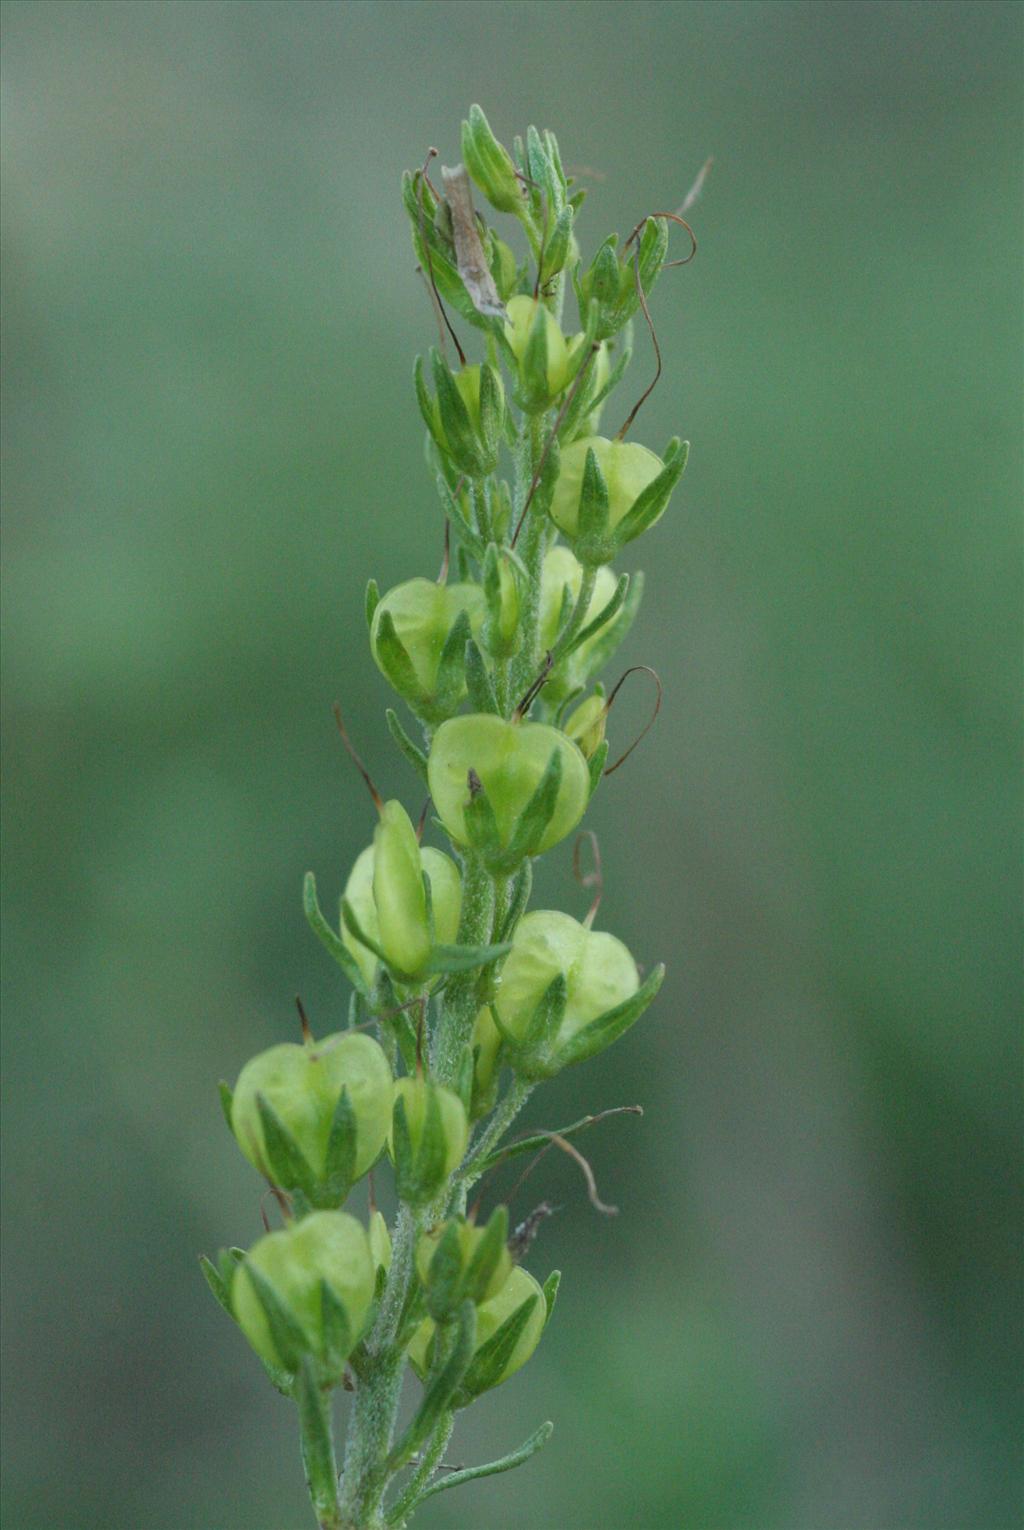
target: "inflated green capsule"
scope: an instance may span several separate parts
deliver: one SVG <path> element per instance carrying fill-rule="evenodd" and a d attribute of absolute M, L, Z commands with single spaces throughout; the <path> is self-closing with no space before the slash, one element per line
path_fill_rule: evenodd
<path fill-rule="evenodd" d="M 608 711 L 606 697 L 595 693 L 573 710 L 563 725 L 566 733 L 578 746 L 587 760 L 591 760 L 604 740 Z"/>
<path fill-rule="evenodd" d="M 571 376 L 568 346 L 564 335 L 550 310 L 537 299 L 521 294 L 509 299 L 507 306 L 508 318 L 505 325 L 505 334 L 518 366 L 520 395 L 525 406 L 533 412 L 544 408 L 564 390 Z"/>
<path fill-rule="evenodd" d="M 454 1315 L 465 1299 L 480 1305 L 497 1295 L 507 1280 L 512 1268 L 512 1260 L 507 1248 L 508 1226 L 507 1207 L 499 1206 L 485 1226 L 481 1227 L 463 1217 L 457 1217 L 432 1229 L 421 1237 L 416 1250 L 417 1271 L 427 1296 L 428 1310 L 438 1322 Z"/>
<path fill-rule="evenodd" d="M 392 686 L 424 721 L 435 723 L 454 713 L 466 695 L 465 644 L 470 636 L 478 637 L 488 611 L 483 591 L 477 584 L 459 583 L 440 585 L 420 576 L 395 587 L 382 597 L 373 611 L 370 630 L 371 651 L 379 669 Z"/>
<path fill-rule="evenodd" d="M 558 545 L 546 552 L 542 566 L 540 607 L 540 646 L 549 652 L 555 646 L 560 628 L 579 596 L 584 569 L 569 547 Z M 557 703 L 585 684 L 602 655 L 606 658 L 628 630 L 629 615 L 624 606 L 602 627 L 561 660 L 549 677 L 544 694 L 550 702 Z M 583 619 L 583 628 L 608 606 L 616 591 L 617 577 L 606 564 L 595 570 L 594 590 Z"/>
<path fill-rule="evenodd" d="M 665 971 L 659 965 L 641 987 L 637 965 L 624 943 L 608 933 L 595 931 L 568 915 L 557 911 L 533 911 L 522 918 L 513 938 L 512 950 L 504 962 L 492 1011 L 513 1068 L 532 1079 L 549 1077 L 571 1062 L 583 1060 L 604 1049 L 632 1025 L 655 996 Z"/>
<path fill-rule="evenodd" d="M 477 1307 L 474 1355 L 456 1399 L 457 1405 L 465 1405 L 475 1397 L 508 1379 L 526 1363 L 538 1345 L 546 1323 L 546 1306 L 543 1291 L 532 1275 L 520 1266 L 515 1266 L 497 1294 Z M 410 1343 L 408 1353 L 413 1367 L 421 1378 L 428 1374 L 432 1357 L 432 1343 L 436 1329 L 434 1321 L 428 1318 L 417 1329 Z M 506 1323 L 514 1326 L 505 1333 L 518 1331 L 509 1353 L 496 1353 L 492 1342 Z"/>
<path fill-rule="evenodd" d="M 232 1307 L 239 1324 L 256 1353 L 273 1369 L 294 1373 L 306 1356 L 317 1362 L 323 1381 L 337 1380 L 362 1331 L 374 1292 L 375 1267 L 367 1234 L 359 1220 L 341 1211 L 321 1211 L 259 1240 L 235 1269 L 231 1289 Z"/>
<path fill-rule="evenodd" d="M 585 566 L 594 567 L 610 562 L 623 546 L 658 522 L 686 465 L 689 445 L 673 439 L 666 449 L 664 460 L 636 443 L 593 436 L 574 441 L 562 451 L 549 509 L 553 520 L 571 542 L 576 556 Z"/>
<path fill-rule="evenodd" d="M 393 1078 L 386 1057 L 377 1042 L 365 1034 L 343 1032 L 316 1042 L 278 1044 L 252 1058 L 241 1071 L 232 1099 L 231 1126 L 242 1152 L 259 1171 L 281 1188 L 302 1190 L 314 1203 L 340 1205 L 352 1184 L 374 1164 L 383 1146 L 392 1120 Z"/>
<path fill-rule="evenodd" d="M 399 1079 L 395 1085 L 393 1117 L 388 1142 L 396 1173 L 399 1198 L 420 1206 L 432 1199 L 462 1160 L 467 1146 L 469 1125 L 465 1107 L 456 1093 L 424 1076 L 407 1076 Z"/>
<path fill-rule="evenodd" d="M 373 844 L 361 853 L 352 867 L 343 898 L 359 931 L 382 953 L 396 981 L 410 984 L 422 978 L 434 945 L 447 945 L 455 940 L 459 928 L 462 892 L 460 872 L 453 861 L 441 851 L 419 845 L 414 829 L 402 805 L 394 800 L 383 805 Z M 372 983 L 379 955 L 360 939 L 343 916 L 341 930 L 342 939 L 355 958 L 368 985 Z M 423 875 L 430 881 L 433 936 L 432 940 Z"/>
<path fill-rule="evenodd" d="M 494 715 L 476 714 L 457 717 L 439 727 L 433 740 L 428 761 L 428 781 L 437 812 L 452 840 L 462 846 L 477 845 L 496 866 L 505 857 L 519 860 L 542 853 L 571 833 L 582 817 L 589 797 L 589 775 L 586 762 L 576 745 L 555 727 L 537 723 L 506 721 Z"/>
<path fill-rule="evenodd" d="M 582 438 L 563 449 L 550 509 L 551 517 L 562 532 L 572 539 L 581 530 L 579 510 L 588 453 L 592 452 L 607 488 L 608 502 L 608 529 L 612 531 L 627 514 L 640 495 L 661 473 L 664 465 L 654 452 L 635 442 L 612 440 L 598 436 Z"/>

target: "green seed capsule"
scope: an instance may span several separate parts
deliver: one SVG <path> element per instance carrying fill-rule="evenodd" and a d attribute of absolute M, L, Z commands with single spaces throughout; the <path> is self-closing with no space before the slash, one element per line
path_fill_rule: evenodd
<path fill-rule="evenodd" d="M 546 1305 L 541 1287 L 530 1273 L 516 1265 L 496 1295 L 477 1307 L 474 1358 L 464 1379 L 462 1403 L 508 1379 L 526 1363 L 538 1345 L 546 1323 Z M 480 1353 L 501 1327 L 527 1303 L 531 1304 L 523 1327 L 510 1353 L 502 1364 L 495 1365 L 479 1365 Z M 436 1329 L 434 1321 L 428 1318 L 417 1329 L 410 1343 L 408 1353 L 413 1367 L 422 1379 L 430 1369 L 432 1343 Z"/>
<path fill-rule="evenodd" d="M 457 710 L 466 693 L 463 643 L 447 664 L 442 665 L 445 649 L 456 623 L 464 613 L 469 635 L 479 636 L 487 611 L 483 592 L 478 585 L 466 583 L 439 585 L 425 578 L 415 578 L 393 588 L 381 598 L 374 611 L 370 631 L 371 651 L 380 671 L 409 705 L 426 720 L 435 722 Z"/>
<path fill-rule="evenodd" d="M 480 1305 L 496 1296 L 507 1280 L 512 1269 L 512 1260 L 507 1248 L 508 1216 L 506 1207 L 499 1207 L 484 1228 L 459 1216 L 422 1235 L 416 1250 L 417 1272 L 426 1291 L 429 1311 L 438 1321 L 454 1314 L 466 1299 Z"/>
<path fill-rule="evenodd" d="M 401 1198 L 419 1206 L 431 1200 L 462 1160 L 467 1146 L 469 1125 L 465 1107 L 457 1094 L 424 1076 L 399 1078 L 394 1087 L 394 1114 L 388 1141 L 390 1153 L 395 1164 L 398 1190 Z"/>
<path fill-rule="evenodd" d="M 639 988 L 639 973 L 635 962 L 625 945 L 611 934 L 593 931 L 567 914 L 554 911 L 534 911 L 524 916 L 516 931 L 511 949 L 502 969 L 499 990 L 494 1007 L 502 1028 L 518 1041 L 525 1038 L 538 1007 L 555 979 L 562 976 L 566 984 L 566 1005 L 556 1034 L 548 1039 L 549 1048 L 557 1050 L 591 1022 L 631 998 Z"/>
<path fill-rule="evenodd" d="M 461 876 L 454 862 L 440 850 L 419 846 L 412 824 L 400 803 L 394 800 L 384 804 L 372 846 L 362 852 L 352 868 L 344 893 L 362 933 L 384 952 L 390 970 L 399 982 L 414 982 L 421 975 L 434 944 L 450 944 L 456 939 L 461 913 Z M 343 919 L 341 933 L 343 941 L 354 956 L 368 984 L 373 982 L 378 957 L 350 931 Z M 434 935 L 432 943 L 423 874 L 430 880 Z"/>
<path fill-rule="evenodd" d="M 592 451 L 607 488 L 608 498 L 607 530 L 611 533 L 631 509 L 639 496 L 662 472 L 663 463 L 653 452 L 638 443 L 608 439 L 594 436 L 575 441 L 563 450 L 550 509 L 552 520 L 567 537 L 574 538 L 580 533 L 580 502 L 588 453 Z"/>
<path fill-rule="evenodd" d="M 357 1219 L 341 1211 L 321 1211 L 259 1240 L 236 1269 L 230 1290 L 234 1314 L 255 1352 L 271 1366 L 289 1373 L 297 1369 L 304 1353 L 319 1362 L 328 1379 L 337 1379 L 359 1337 L 374 1293 L 375 1269 L 367 1233 Z M 271 1299 L 286 1320 L 275 1332 L 262 1295 L 263 1281 L 269 1289 Z M 326 1326 L 324 1286 L 333 1300 Z"/>
<path fill-rule="evenodd" d="M 570 378 L 569 350 L 565 337 L 550 310 L 536 299 L 525 295 L 518 295 L 509 299 L 507 306 L 508 318 L 505 325 L 505 334 L 518 364 L 520 389 L 531 408 L 543 408 L 564 390 Z"/>
<path fill-rule="evenodd" d="M 493 818 L 494 845 L 483 845 L 485 855 L 497 857 L 510 846 L 524 814 L 550 766 L 554 754 L 560 756 L 561 776 L 550 814 L 526 835 L 527 842 L 521 846 L 523 856 L 540 854 L 570 834 L 583 816 L 589 797 L 589 776 L 586 763 L 577 746 L 558 730 L 545 724 L 508 722 L 491 714 L 460 716 L 443 724 L 435 734 L 428 761 L 428 781 L 437 812 L 451 838 L 460 845 L 473 845 L 475 833 L 467 817 L 473 797 L 472 779 L 482 787 Z"/>
<path fill-rule="evenodd" d="M 571 713 L 564 724 L 565 733 L 576 743 L 587 760 L 591 760 L 604 740 L 607 717 L 607 704 L 603 695 L 596 694 L 589 697 Z"/>
<path fill-rule="evenodd" d="M 259 1171 L 283 1188 L 328 1195 L 336 1205 L 379 1156 L 390 1127 L 394 1078 L 379 1043 L 364 1034 L 340 1033 L 318 1042 L 278 1044 L 251 1059 L 243 1068 L 234 1091 L 231 1112 L 232 1130 L 243 1153 Z M 348 1168 L 346 1179 L 331 1195 L 332 1166 L 328 1161 L 328 1152 L 343 1092 L 346 1096 L 349 1115 L 344 1146 Z M 297 1159 L 282 1150 L 276 1136 L 267 1141 L 267 1107 L 301 1156 Z"/>

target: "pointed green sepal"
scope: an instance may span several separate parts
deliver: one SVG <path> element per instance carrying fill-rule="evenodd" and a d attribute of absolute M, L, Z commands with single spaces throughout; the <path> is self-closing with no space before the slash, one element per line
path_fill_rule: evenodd
<path fill-rule="evenodd" d="M 234 1314 L 230 1301 L 230 1292 L 228 1286 L 215 1266 L 205 1255 L 200 1255 L 199 1260 L 201 1271 L 213 1295 L 219 1304 L 228 1315 L 234 1318 Z"/>
<path fill-rule="evenodd" d="M 220 1103 L 228 1128 L 233 1133 L 232 1114 L 233 1092 L 226 1081 L 220 1080 L 218 1086 Z"/>
<path fill-rule="evenodd" d="M 427 759 L 424 753 L 407 734 L 394 710 L 387 707 L 385 715 L 389 732 L 399 750 L 408 762 L 418 772 L 425 785 L 427 782 Z"/>
<path fill-rule="evenodd" d="M 683 442 L 668 458 L 661 472 L 641 493 L 615 529 L 613 537 L 617 549 L 632 541 L 655 523 L 665 511 L 672 492 L 686 468 L 689 452 L 689 442 Z"/>
<path fill-rule="evenodd" d="M 549 1274 L 542 1287 L 546 1308 L 545 1326 L 550 1322 L 561 1281 L 561 1273 L 558 1269 Z"/>
<path fill-rule="evenodd" d="M 500 715 L 500 709 L 489 673 L 477 642 L 470 637 L 464 647 L 464 669 L 466 685 L 471 706 L 474 712 Z"/>
<path fill-rule="evenodd" d="M 323 1345 L 322 1361 L 326 1378 L 333 1383 L 341 1377 L 353 1345 L 354 1336 L 349 1318 L 344 1306 L 338 1299 L 328 1282 L 321 1278 L 320 1291 Z"/>
<path fill-rule="evenodd" d="M 644 983 L 630 999 L 603 1014 L 581 1030 L 561 1048 L 555 1060 L 559 1069 L 573 1063 L 585 1060 L 606 1049 L 637 1021 L 655 997 L 664 979 L 665 967 L 660 963 L 652 971 Z"/>
<path fill-rule="evenodd" d="M 309 1347 L 302 1329 L 280 1301 L 274 1288 L 264 1275 L 248 1258 L 244 1265 L 246 1277 L 250 1282 L 262 1309 L 274 1349 L 283 1369 L 292 1374 L 296 1374 Z"/>
<path fill-rule="evenodd" d="M 365 615 L 368 629 L 372 627 L 373 616 L 380 599 L 380 593 L 376 580 L 370 578 L 367 584 L 365 594 Z"/>
<path fill-rule="evenodd" d="M 554 748 L 543 775 L 516 822 L 505 853 L 502 857 L 503 869 L 515 869 L 524 858 L 535 853 L 555 813 L 563 772 L 561 749 Z"/>
<path fill-rule="evenodd" d="M 507 955 L 511 948 L 511 942 L 476 946 L 464 945 L 437 945 L 433 947 L 425 969 L 424 974 L 456 973 L 474 970 Z"/>
<path fill-rule="evenodd" d="M 354 1182 L 357 1151 L 358 1126 L 347 1086 L 343 1086 L 334 1113 L 326 1150 L 323 1185 L 319 1187 L 316 1202 L 319 1206 L 331 1208 L 340 1207 Z"/>
<path fill-rule="evenodd" d="M 532 1294 L 506 1319 L 485 1344 L 477 1350 L 463 1379 L 462 1385 L 454 1400 L 456 1408 L 466 1406 L 483 1392 L 498 1384 L 505 1375 L 510 1361 L 539 1298 Z"/>
<path fill-rule="evenodd" d="M 257 1091 L 256 1102 L 263 1135 L 263 1154 L 264 1168 L 272 1183 L 279 1188 L 300 1190 L 309 1197 L 315 1185 L 314 1173 L 301 1149 L 264 1094 Z"/>

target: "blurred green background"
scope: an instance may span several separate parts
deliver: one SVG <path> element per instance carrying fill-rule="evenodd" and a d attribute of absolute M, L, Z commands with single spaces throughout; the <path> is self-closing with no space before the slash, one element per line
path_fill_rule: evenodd
<path fill-rule="evenodd" d="M 1010 4 L 205 3 L 7 4 L 4 49 L 6 1410 L 5 1524 L 11 1530 L 297 1530 L 309 1522 L 291 1417 L 200 1282 L 195 1253 L 259 1234 L 258 1184 L 224 1132 L 214 1087 L 257 1048 L 294 1034 L 297 989 L 321 1030 L 337 1023 L 344 994 L 300 914 L 300 875 L 311 866 L 331 897 L 372 829 L 370 806 L 338 748 L 329 709 L 337 696 L 381 784 L 418 808 L 419 792 L 383 728 L 384 684 L 367 658 L 361 591 L 436 568 L 441 534 L 411 387 L 411 358 L 435 338 L 398 200 L 398 176 L 433 144 L 452 162 L 465 107 L 479 99 L 500 136 L 548 124 L 592 189 L 580 235 L 591 242 L 681 198 L 706 155 L 717 163 L 695 217 L 698 261 L 663 277 L 654 305 L 667 371 L 633 434 L 658 448 L 676 428 L 694 441 L 690 470 L 667 518 L 638 548 L 650 589 L 627 659 L 657 666 L 667 691 L 659 728 L 594 803 L 608 883 L 602 922 L 671 972 L 658 1006 L 624 1045 L 548 1086 L 526 1119 L 554 1127 L 585 1110 L 642 1100 L 647 1118 L 609 1121 L 587 1147 L 616 1221 L 595 1216 L 570 1163 L 550 1154 L 520 1202 L 559 1201 L 531 1263 L 566 1270 L 558 1319 L 530 1367 L 463 1420 L 452 1459 L 486 1460 L 553 1417 L 553 1443 L 519 1474 L 442 1497 L 422 1512 L 422 1526 L 546 1530 L 1006 1530 L 1021 1523 L 1018 840 L 1021 6 Z M 545 868 L 541 897 L 582 912 L 565 846 Z M 651 373 L 644 339 L 618 417 Z M 639 693 L 617 715 L 623 731 L 644 712 Z"/>

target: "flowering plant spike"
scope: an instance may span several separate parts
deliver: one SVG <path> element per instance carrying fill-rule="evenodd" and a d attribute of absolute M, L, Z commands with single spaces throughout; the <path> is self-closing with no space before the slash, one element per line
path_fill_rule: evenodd
<path fill-rule="evenodd" d="M 442 575 L 367 590 L 368 653 L 399 700 L 387 712 L 388 731 L 411 770 L 409 804 L 429 788 L 435 815 L 416 826 L 402 802 L 374 797 L 378 818 L 366 849 L 334 878 L 340 893 L 336 918 L 324 915 L 311 872 L 303 888 L 305 915 L 350 988 L 345 1025 L 317 1042 L 302 1013 L 302 1040 L 286 1038 L 247 1062 L 221 1100 L 238 1147 L 271 1188 L 283 1226 L 201 1265 L 212 1291 L 257 1355 L 273 1385 L 296 1405 L 306 1480 L 320 1530 L 393 1530 L 434 1494 L 522 1464 L 550 1437 L 550 1423 L 490 1464 L 440 1471 L 457 1413 L 514 1375 L 531 1357 L 551 1316 L 559 1274 L 540 1282 L 524 1265 L 549 1206 L 545 1202 L 516 1226 L 491 1177 L 508 1160 L 559 1146 L 583 1165 L 592 1203 L 603 1211 L 589 1165 L 569 1139 L 600 1117 L 510 1139 L 513 1122 L 537 1084 L 605 1049 L 635 1023 L 659 989 L 663 967 L 642 968 L 618 936 L 595 928 L 601 872 L 579 873 L 580 835 L 574 862 L 581 887 L 598 887 L 590 912 L 530 908 L 533 859 L 575 835 L 606 772 L 613 700 L 600 679 L 638 612 L 643 578 L 612 564 L 662 517 L 686 465 L 687 447 L 675 439 L 661 455 L 627 436 L 639 405 L 614 437 L 604 416 L 631 359 L 635 315 L 651 324 L 649 295 L 667 260 L 670 213 L 645 215 L 624 242 L 611 234 L 584 260 L 574 230 L 584 194 L 565 173 L 555 136 L 532 129 L 507 150 L 476 105 L 462 125 L 462 164 L 431 180 L 428 165 L 402 181 L 413 247 L 438 320 L 439 343 L 415 363 L 414 393 L 425 429 L 425 450 L 446 547 Z M 331 1402 L 336 1387 L 350 1395 L 344 1449 L 335 1455 Z M 390 1226 L 375 1200 L 374 1166 L 395 1210 Z M 566 320 L 566 295 L 578 306 L 574 325 Z"/>

